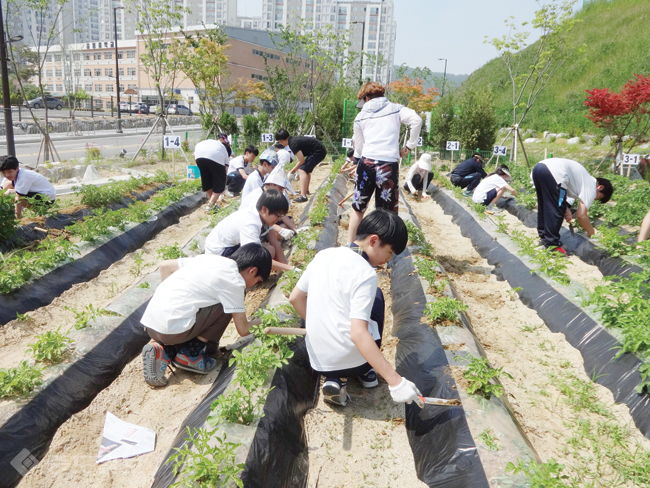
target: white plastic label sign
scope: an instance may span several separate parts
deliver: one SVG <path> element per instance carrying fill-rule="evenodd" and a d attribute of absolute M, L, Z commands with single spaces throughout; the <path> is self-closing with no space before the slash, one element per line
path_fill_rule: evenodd
<path fill-rule="evenodd" d="M 507 152 L 507 146 L 501 146 L 495 145 L 493 149 L 493 155 L 500 156 L 506 156 Z"/>
<path fill-rule="evenodd" d="M 638 154 L 634 155 L 628 154 L 624 154 L 623 157 L 623 164 L 632 165 L 638 165 L 639 163 L 639 156 Z"/>
<path fill-rule="evenodd" d="M 179 149 L 181 146 L 181 136 L 179 135 L 165 135 L 163 138 L 163 147 L 166 149 Z"/>
<path fill-rule="evenodd" d="M 417 146 L 420 147 L 424 146 L 423 145 L 423 138 L 421 137 L 419 137 L 417 142 Z"/>
<path fill-rule="evenodd" d="M 459 141 L 447 141 L 446 148 L 449 151 L 458 151 L 460 146 Z"/>
<path fill-rule="evenodd" d="M 264 133 L 261 135 L 261 139 L 262 143 L 273 143 L 274 141 L 274 135 L 271 133 Z"/>
<path fill-rule="evenodd" d="M 353 139 L 345 138 L 343 139 L 342 140 L 342 147 L 345 148 L 352 148 L 353 146 Z"/>

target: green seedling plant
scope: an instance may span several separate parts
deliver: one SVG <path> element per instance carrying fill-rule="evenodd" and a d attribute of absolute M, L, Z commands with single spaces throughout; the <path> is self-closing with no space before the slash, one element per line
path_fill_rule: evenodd
<path fill-rule="evenodd" d="M 523 231 L 519 230 L 513 230 L 510 234 L 511 238 L 518 246 L 521 252 L 526 255 L 530 256 L 534 256 L 538 251 L 538 247 L 534 239 L 526 236 Z"/>
<path fill-rule="evenodd" d="M 420 228 L 416 225 L 409 221 L 405 221 L 407 227 L 409 242 L 414 246 L 419 247 L 419 253 L 426 256 L 433 256 L 433 247 L 428 243 L 424 234 Z"/>
<path fill-rule="evenodd" d="M 479 434 L 479 438 L 486 446 L 490 450 L 494 451 L 498 451 L 500 447 L 498 440 L 498 438 L 494 432 L 493 428 L 486 428 Z"/>
<path fill-rule="evenodd" d="M 49 216 L 58 214 L 61 210 L 60 204 L 58 200 L 51 201 L 45 200 L 39 196 L 33 197 L 24 197 L 27 201 L 29 205 L 28 212 L 36 216 Z"/>
<path fill-rule="evenodd" d="M 144 251 L 140 251 L 133 254 L 134 264 L 131 266 L 130 271 L 131 274 L 136 277 L 141 274 L 144 267 L 143 260 Z"/>
<path fill-rule="evenodd" d="M 28 347 L 36 361 L 54 364 L 61 362 L 70 351 L 70 345 L 74 342 L 66 334 L 60 333 L 60 327 L 55 331 L 48 331 L 36 336 L 36 342 L 28 345 Z"/>
<path fill-rule="evenodd" d="M 89 326 L 89 322 L 96 319 L 98 316 L 105 315 L 107 312 L 103 309 L 94 307 L 92 304 L 87 304 L 83 309 L 79 310 L 67 306 L 63 306 L 65 310 L 70 311 L 75 315 L 75 320 L 74 327 L 78 330 L 83 329 Z"/>
<path fill-rule="evenodd" d="M 22 395 L 31 392 L 34 388 L 42 383 L 42 367 L 38 366 L 30 366 L 27 361 L 22 361 L 17 367 L 6 369 L 0 369 L 0 398 Z"/>
<path fill-rule="evenodd" d="M 432 259 L 417 259 L 413 262 L 419 275 L 423 278 L 429 283 L 430 287 L 435 287 L 437 279 L 438 271 L 438 264 L 436 260 Z"/>
<path fill-rule="evenodd" d="M 453 322 L 458 321 L 458 314 L 467 310 L 468 306 L 453 297 L 448 297 L 444 296 L 437 299 L 436 301 L 428 303 L 425 309 L 426 316 L 432 321 L 438 323 L 447 320 Z"/>
<path fill-rule="evenodd" d="M 571 281 L 570 277 L 565 272 L 568 268 L 567 263 L 570 263 L 565 256 L 549 248 L 540 248 L 534 256 L 531 257 L 531 261 L 539 266 L 536 270 L 532 270 L 531 273 L 535 271 L 541 271 L 561 284 L 565 285 L 569 285 Z"/>
<path fill-rule="evenodd" d="M 562 471 L 566 468 L 564 465 L 558 463 L 555 459 L 552 458 L 545 463 L 539 463 L 533 460 L 529 461 L 527 465 L 522 459 L 518 459 L 516 465 L 509 461 L 506 467 L 506 472 L 511 472 L 515 474 L 523 473 L 530 482 L 530 488 L 565 488 L 568 486 L 564 481 L 570 478 L 566 475 L 562 475 Z"/>
<path fill-rule="evenodd" d="M 497 226 L 497 231 L 504 234 L 508 235 L 509 233 L 509 227 L 507 223 L 505 221 L 505 217 L 501 216 L 495 216 L 493 217 L 496 222 Z"/>
<path fill-rule="evenodd" d="M 511 301 L 515 301 L 518 297 L 518 293 L 524 289 L 521 287 L 515 287 L 508 290 L 508 293 Z"/>
<path fill-rule="evenodd" d="M 182 251 L 177 242 L 176 241 L 173 245 L 163 246 L 156 251 L 160 259 L 165 260 L 172 260 L 177 259 L 188 256 Z"/>
<path fill-rule="evenodd" d="M 137 287 L 137 288 L 142 289 L 150 289 L 151 287 L 150 283 L 148 282 L 141 282 Z"/>
<path fill-rule="evenodd" d="M 239 476 L 245 467 L 245 463 L 236 464 L 236 451 L 242 444 L 227 442 L 226 432 L 220 437 L 217 433 L 218 429 L 211 430 L 205 429 L 196 429 L 192 431 L 188 426 L 187 431 L 188 437 L 192 439 L 193 448 L 186 443 L 180 448 L 175 448 L 175 452 L 166 463 L 173 463 L 173 471 L 175 476 L 179 475 L 182 467 L 182 480 L 171 485 L 172 487 L 191 486 L 197 486 L 203 488 L 229 486 L 232 482 L 239 487 L 243 488 L 243 483 Z"/>
<path fill-rule="evenodd" d="M 15 215 L 15 195 L 4 193 L 4 191 L 0 191 L 0 241 L 8 240 L 15 235 L 15 230 L 17 223 Z"/>
<path fill-rule="evenodd" d="M 197 240 L 193 240 L 189 248 L 190 251 L 193 252 L 198 253 L 200 252 L 199 241 Z"/>
<path fill-rule="evenodd" d="M 598 241 L 601 247 L 613 257 L 620 257 L 628 254 L 631 248 L 627 245 L 625 237 L 619 234 L 618 229 L 614 228 L 609 228 L 605 226 L 600 226 L 598 230 Z"/>
<path fill-rule="evenodd" d="M 489 399 L 493 395 L 498 398 L 503 395 L 504 391 L 503 386 L 497 383 L 492 383 L 493 378 L 495 380 L 500 376 L 505 376 L 512 379 L 511 375 L 503 370 L 503 367 L 497 368 L 491 367 L 487 358 L 475 357 L 469 353 L 464 359 L 468 360 L 467 366 L 464 372 L 464 377 L 470 383 L 466 391 L 470 394 L 480 394 Z M 464 358 L 456 356 L 455 362 Z"/>
<path fill-rule="evenodd" d="M 290 295 L 297 283 L 300 278 L 302 271 L 296 268 L 284 272 L 282 278 L 285 282 L 281 287 L 281 289 L 286 296 Z"/>
<path fill-rule="evenodd" d="M 27 313 L 23 314 L 21 314 L 17 312 L 16 315 L 16 320 L 20 321 L 21 322 L 33 322 L 34 319 L 28 314 Z"/>
<path fill-rule="evenodd" d="M 641 382 L 634 390 L 639 394 L 645 393 L 650 393 L 650 363 L 646 363 L 639 368 L 639 372 L 641 376 Z"/>

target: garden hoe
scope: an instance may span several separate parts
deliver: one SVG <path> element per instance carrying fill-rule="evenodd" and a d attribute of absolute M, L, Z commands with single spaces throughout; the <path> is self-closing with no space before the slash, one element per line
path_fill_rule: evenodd
<path fill-rule="evenodd" d="M 306 329 L 301 328 L 279 327 L 268 327 L 264 329 L 265 334 L 280 335 L 306 335 Z M 460 400 L 456 399 L 446 399 L 420 396 L 420 399 L 426 404 L 445 406 L 460 406 L 461 404 Z"/>

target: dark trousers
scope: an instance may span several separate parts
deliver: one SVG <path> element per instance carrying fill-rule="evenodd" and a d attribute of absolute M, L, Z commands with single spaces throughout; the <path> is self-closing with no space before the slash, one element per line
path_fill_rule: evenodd
<path fill-rule="evenodd" d="M 538 222 L 537 227 L 539 236 L 547 247 L 556 247 L 561 245 L 560 232 L 566 209 L 568 208 L 568 204 L 566 200 L 566 190 L 562 188 L 556 181 L 546 165 L 542 164 L 537 164 L 533 169 L 532 174 L 533 182 L 536 190 L 538 206 Z"/>
<path fill-rule="evenodd" d="M 227 185 L 228 191 L 234 194 L 237 194 L 241 192 L 244 186 L 246 181 L 238 171 L 236 173 L 232 173 L 228 175 L 227 180 Z"/>
<path fill-rule="evenodd" d="M 462 177 L 452 174 L 450 179 L 453 185 L 459 187 L 468 191 L 473 191 L 477 187 L 483 177 L 479 172 Z"/>
<path fill-rule="evenodd" d="M 414 186 L 416 190 L 427 191 L 423 186 L 424 182 L 419 173 L 415 173 L 411 180 L 412 185 Z M 428 172 L 427 182 L 431 182 L 433 178 L 433 172 Z M 411 191 L 407 183 L 404 183 L 404 190 Z"/>
<path fill-rule="evenodd" d="M 378 347 L 381 347 L 384 326 L 385 314 L 385 302 L 383 294 L 379 286 L 376 291 L 376 296 L 373 305 L 370 318 L 376 322 L 377 321 L 380 338 L 375 341 Z M 367 362 L 357 367 L 343 370 L 321 372 L 323 371 L 316 371 L 328 378 L 344 378 L 361 376 L 369 372 L 372 366 Z"/>
<path fill-rule="evenodd" d="M 210 342 L 218 343 L 225 331 L 232 317 L 232 313 L 224 313 L 222 304 L 219 303 L 212 306 L 199 309 L 197 313 L 195 324 L 187 331 L 177 334 L 164 334 L 145 327 L 147 334 L 153 339 L 165 345 L 180 345 L 200 336 Z"/>

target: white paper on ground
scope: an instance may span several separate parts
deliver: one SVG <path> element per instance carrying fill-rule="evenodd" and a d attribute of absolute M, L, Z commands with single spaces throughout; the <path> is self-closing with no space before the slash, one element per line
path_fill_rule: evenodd
<path fill-rule="evenodd" d="M 153 451 L 155 447 L 155 438 L 156 434 L 153 430 L 132 424 L 121 420 L 109 412 L 107 413 L 103 431 L 101 444 L 96 462 L 99 464 L 110 460 L 128 458 L 136 456 Z"/>

